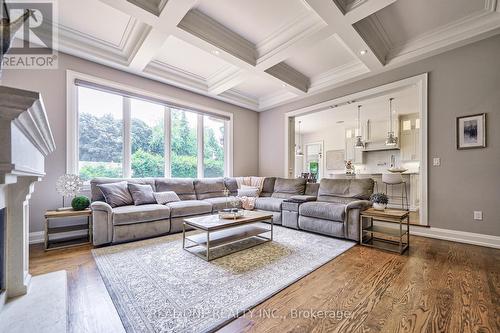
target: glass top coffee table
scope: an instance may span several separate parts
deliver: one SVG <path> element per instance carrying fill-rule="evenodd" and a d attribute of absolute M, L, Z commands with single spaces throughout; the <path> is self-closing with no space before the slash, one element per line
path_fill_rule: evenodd
<path fill-rule="evenodd" d="M 265 243 L 273 240 L 273 231 L 272 214 L 252 211 L 245 211 L 242 217 L 234 219 L 222 219 L 217 215 L 212 215 L 185 219 L 183 225 L 183 249 L 208 261 L 215 259 L 210 257 L 210 250 L 214 248 L 237 242 L 254 237 L 264 240 Z M 188 227 L 202 232 L 187 236 L 185 232 Z M 199 249 L 199 247 L 205 248 L 203 252 L 193 251 L 195 247 Z M 270 222 L 268 227 L 260 223 L 265 221 Z M 253 246 L 262 244 L 264 242 L 259 242 Z M 240 250 L 246 249 L 250 247 L 245 247 Z"/>

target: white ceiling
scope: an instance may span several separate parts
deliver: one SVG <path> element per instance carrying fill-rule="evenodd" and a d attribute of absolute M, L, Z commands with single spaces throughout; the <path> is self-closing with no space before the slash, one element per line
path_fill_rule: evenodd
<path fill-rule="evenodd" d="M 53 0 L 58 4 L 59 20 L 59 50 L 74 55 L 206 95 L 257 111 L 263 111 L 424 58 L 500 32 L 500 14 L 497 0 L 242 0 Z M 363 50 L 367 51 L 364 56 L 359 53 Z"/>
<path fill-rule="evenodd" d="M 296 129 L 300 120 L 301 124 L 301 134 L 315 133 L 332 128 L 337 125 L 339 121 L 343 122 L 340 126 L 356 126 L 357 122 L 357 113 L 358 105 L 361 105 L 361 121 L 372 120 L 370 121 L 385 120 L 389 120 L 389 98 L 394 98 L 393 103 L 393 114 L 398 115 L 403 115 L 417 113 L 419 110 L 418 91 L 417 87 L 413 85 L 390 93 L 381 95 L 376 97 L 372 97 L 351 103 L 301 116 L 295 118 Z"/>

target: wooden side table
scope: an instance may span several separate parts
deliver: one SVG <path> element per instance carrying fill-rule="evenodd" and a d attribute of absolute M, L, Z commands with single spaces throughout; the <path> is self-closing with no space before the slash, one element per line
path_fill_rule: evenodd
<path fill-rule="evenodd" d="M 90 209 L 86 209 L 81 211 L 68 210 L 64 211 L 47 211 L 45 214 L 45 250 L 51 250 L 87 244 L 92 242 L 92 213 Z M 82 223 L 59 227 L 50 227 L 50 219 L 61 219 L 76 218 L 78 217 L 86 217 L 86 223 Z M 80 231 L 82 230 L 87 230 L 86 234 L 73 236 L 75 235 L 64 237 L 64 236 L 51 240 L 49 236 L 52 235 L 76 231 Z"/>
<path fill-rule="evenodd" d="M 409 248 L 410 233 L 409 226 L 409 211 L 388 209 L 381 211 L 370 208 L 361 213 L 360 220 L 360 245 L 373 247 L 402 254 L 405 250 Z M 393 222 L 399 223 L 399 228 L 391 228 L 379 226 L 373 224 L 374 221 Z M 368 218 L 369 222 L 368 227 L 364 227 L 363 220 Z"/>

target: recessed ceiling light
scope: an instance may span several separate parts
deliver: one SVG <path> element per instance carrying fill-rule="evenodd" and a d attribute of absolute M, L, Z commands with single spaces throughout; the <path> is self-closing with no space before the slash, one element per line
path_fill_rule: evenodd
<path fill-rule="evenodd" d="M 219 55 L 220 53 L 220 51 L 218 50 L 214 50 L 211 52 L 215 55 Z"/>
<path fill-rule="evenodd" d="M 369 52 L 366 50 L 361 50 L 360 53 L 361 55 L 365 55 Z"/>
<path fill-rule="evenodd" d="M 288 86 L 284 83 L 282 83 L 281 85 L 282 87 L 286 87 Z"/>
<path fill-rule="evenodd" d="M 344 121 L 340 120 L 335 123 L 340 124 L 344 123 Z"/>

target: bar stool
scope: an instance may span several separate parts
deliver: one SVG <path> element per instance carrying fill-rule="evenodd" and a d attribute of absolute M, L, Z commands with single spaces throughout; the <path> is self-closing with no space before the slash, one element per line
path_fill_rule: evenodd
<path fill-rule="evenodd" d="M 385 185 L 386 191 L 385 191 L 387 195 L 388 191 L 388 186 L 392 186 L 397 185 L 402 185 L 404 188 L 404 197 L 402 192 L 401 197 L 401 206 L 403 210 L 408 210 L 409 212 L 409 207 L 406 182 L 401 173 L 391 173 L 389 174 L 382 174 L 382 181 Z M 406 209 L 405 209 L 404 200 L 405 198 L 406 204 Z"/>

